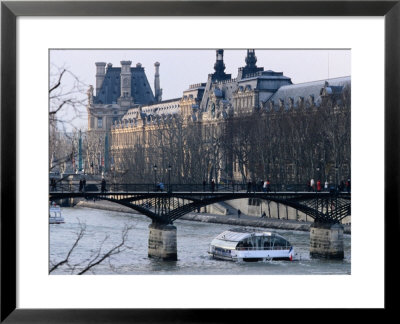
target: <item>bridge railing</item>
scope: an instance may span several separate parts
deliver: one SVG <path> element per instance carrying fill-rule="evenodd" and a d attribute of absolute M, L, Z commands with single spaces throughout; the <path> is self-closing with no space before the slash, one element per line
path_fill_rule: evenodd
<path fill-rule="evenodd" d="M 106 192 L 144 192 L 148 193 L 153 192 L 303 192 L 316 191 L 303 184 L 272 184 L 266 188 L 259 184 L 235 183 L 217 183 L 213 185 L 208 183 L 204 184 L 156 184 L 152 183 L 142 184 L 132 184 L 106 183 L 104 188 Z M 102 183 L 90 183 L 84 186 L 77 182 L 65 181 L 59 181 L 55 183 L 50 183 L 49 190 L 51 192 L 98 192 L 102 191 Z M 334 187 L 329 187 L 328 191 L 335 190 Z M 327 191 L 323 189 L 320 191 Z"/>

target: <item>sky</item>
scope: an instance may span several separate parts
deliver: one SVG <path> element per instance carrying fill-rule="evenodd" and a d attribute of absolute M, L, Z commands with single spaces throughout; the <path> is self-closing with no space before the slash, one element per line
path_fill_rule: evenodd
<path fill-rule="evenodd" d="M 49 53 L 49 69 L 66 68 L 70 71 L 86 86 L 92 85 L 95 89 L 95 77 L 96 71 L 95 62 L 112 63 L 114 67 L 120 67 L 120 61 L 131 60 L 133 66 L 140 62 L 145 70 L 150 85 L 154 94 L 154 62 L 160 62 L 160 83 L 163 90 L 162 100 L 166 100 L 181 97 L 184 90 L 188 89 L 189 85 L 207 81 L 207 75 L 214 72 L 214 66 L 216 55 L 215 49 L 182 50 L 164 49 L 156 50 L 142 49 L 100 49 L 96 50 L 68 49 L 51 49 Z M 294 84 L 351 75 L 351 51 L 346 49 L 340 50 L 336 49 L 310 50 L 275 50 L 256 49 L 257 66 L 269 70 L 280 72 L 291 79 Z M 224 49 L 225 72 L 235 78 L 239 67 L 245 66 L 246 49 Z M 87 127 L 86 109 L 82 108 L 80 117 L 73 119 L 72 126 L 82 129 Z M 71 79 L 65 78 L 65 83 L 71 83 Z"/>

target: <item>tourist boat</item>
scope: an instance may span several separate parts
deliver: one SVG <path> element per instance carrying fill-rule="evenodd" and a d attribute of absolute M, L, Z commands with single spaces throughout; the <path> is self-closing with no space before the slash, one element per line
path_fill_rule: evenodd
<path fill-rule="evenodd" d="M 57 205 L 53 202 L 50 206 L 49 213 L 49 224 L 59 224 L 64 223 L 64 219 L 61 215 L 61 209 L 59 205 Z"/>
<path fill-rule="evenodd" d="M 277 233 L 266 231 L 257 231 L 253 229 L 241 228 L 226 230 L 211 241 L 208 253 L 217 259 L 236 261 L 255 261 L 278 260 L 293 260 L 294 250 L 290 243 L 283 237 Z"/>

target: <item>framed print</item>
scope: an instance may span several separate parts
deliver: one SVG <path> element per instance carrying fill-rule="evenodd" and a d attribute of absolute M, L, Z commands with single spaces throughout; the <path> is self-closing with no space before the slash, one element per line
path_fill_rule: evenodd
<path fill-rule="evenodd" d="M 398 234 L 399 70 L 400 44 L 400 3 L 396 1 L 127 1 L 119 2 L 3 1 L 1 7 L 1 189 L 1 320 L 7 323 L 32 322 L 72 323 L 99 322 L 232 322 L 239 314 L 265 316 L 270 309 L 355 308 L 390 310 L 395 302 L 390 297 L 396 287 L 387 283 L 394 279 L 395 239 Z M 350 179 L 340 191 L 338 180 L 330 178 L 335 184 L 331 191 L 320 183 L 301 197 L 320 192 L 327 195 L 341 191 L 339 204 L 322 202 L 325 217 L 329 212 L 343 210 L 343 218 L 354 212 L 350 235 L 345 238 L 345 245 L 351 245 L 351 260 L 343 267 L 337 263 L 328 277 L 324 268 L 308 277 L 288 271 L 286 265 L 274 264 L 276 276 L 265 276 L 255 270 L 254 262 L 246 268 L 239 265 L 238 272 L 204 275 L 194 272 L 195 264 L 185 264 L 185 275 L 179 276 L 170 269 L 162 268 L 163 275 L 141 272 L 129 272 L 106 276 L 109 272 L 91 272 L 91 266 L 107 260 L 110 270 L 114 266 L 108 257 L 90 260 L 86 269 L 68 259 L 63 263 L 53 263 L 54 246 L 61 247 L 71 233 L 53 231 L 54 245 L 49 247 L 48 223 L 41 215 L 48 212 L 48 198 L 69 198 L 74 195 L 95 201 L 104 192 L 129 208 L 134 198 L 127 198 L 128 189 L 118 188 L 114 169 L 122 170 L 129 159 L 129 169 L 138 168 L 133 174 L 123 173 L 123 179 L 142 184 L 140 200 L 134 207 L 159 225 L 149 226 L 149 256 L 164 252 L 150 247 L 161 236 L 171 233 L 173 216 L 159 226 L 168 207 L 161 200 L 164 194 L 172 195 L 177 161 L 169 164 L 161 159 L 155 162 L 143 154 L 143 168 L 137 154 L 133 162 L 119 151 L 119 139 L 139 124 L 155 125 L 161 120 L 167 126 L 168 114 L 179 106 L 186 119 L 213 122 L 259 100 L 261 109 L 280 110 L 286 107 L 317 106 L 309 92 L 301 96 L 285 75 L 269 70 L 273 56 L 262 56 L 269 50 L 307 72 L 299 59 L 305 52 L 321 54 L 328 62 L 322 76 L 311 79 L 321 100 L 335 97 L 334 107 L 342 107 L 351 98 L 351 155 L 345 168 L 351 172 L 351 210 L 346 200 L 350 195 Z M 105 136 L 103 145 L 115 149 L 111 158 L 104 149 L 82 159 L 82 144 L 91 145 L 88 137 L 76 132 L 76 150 L 65 160 L 62 173 L 71 168 L 69 188 L 56 181 L 49 190 L 48 168 L 55 159 L 43 140 L 48 142 L 49 130 L 49 97 L 57 86 L 57 74 L 52 80 L 51 64 L 57 59 L 68 63 L 77 60 L 77 71 L 91 70 L 93 80 L 85 81 L 83 94 L 88 103 L 84 123 L 89 128 L 99 130 L 109 127 L 113 135 L 112 140 Z M 218 167 L 180 164 L 181 172 L 191 174 L 204 167 L 204 173 L 196 179 L 200 187 L 179 190 L 185 194 L 169 199 L 180 209 L 205 207 L 199 201 L 191 207 L 183 202 L 196 190 L 215 195 L 223 183 L 233 196 L 241 190 L 255 212 L 267 216 L 268 206 L 258 202 L 257 197 L 271 192 L 282 195 L 283 188 L 270 190 L 269 180 L 256 187 L 235 187 L 234 172 L 247 174 L 240 164 L 240 155 L 235 153 L 235 160 Z M 197 81 L 174 101 L 167 91 L 162 101 L 158 57 L 166 57 L 161 63 L 161 80 L 163 66 L 173 78 L 162 87 L 178 82 L 178 69 L 184 69 L 188 75 L 191 68 L 201 65 L 201 57 L 207 50 L 213 58 L 209 79 L 210 88 Z M 240 52 L 246 65 L 238 68 L 240 79 L 233 79 L 225 68 L 223 58 Z M 351 77 L 351 96 L 345 97 L 344 91 L 350 82 L 350 76 L 333 81 L 333 59 L 338 59 Z M 312 164 L 313 172 L 335 175 L 337 163 L 329 167 Z M 155 68 L 154 95 L 142 72 Z M 210 100 L 205 103 L 191 101 L 200 92 L 204 91 Z M 174 156 L 191 146 L 187 143 L 173 154 L 172 145 L 163 156 Z M 223 247 L 215 245 L 213 252 L 226 256 L 228 248 L 225 241 Z M 113 52 L 121 56 L 113 66 L 110 59 L 100 57 Z M 310 56 L 307 69 L 318 68 L 317 56 Z M 267 79 L 280 84 L 277 89 L 259 85 Z M 237 137 L 240 127 L 236 124 L 225 143 Z M 259 76 L 257 85 L 238 82 L 255 76 Z M 140 108 L 132 104 L 132 97 L 144 99 Z M 350 120 L 350 115 L 333 128 L 348 129 L 342 124 Z M 251 212 L 236 208 L 237 218 Z M 252 268 L 253 275 L 244 276 L 239 272 Z M 283 99 L 276 94 L 280 86 L 287 97 Z M 97 179 L 86 186 L 86 175 Z M 278 167 L 271 173 L 278 184 Z M 299 123 L 292 121 L 294 130 L 301 130 Z M 91 193 L 87 189 L 96 182 L 97 188 Z M 103 223 L 106 236 L 112 227 Z M 271 134 L 278 132 L 270 121 Z M 176 259 L 176 250 L 166 255 Z M 258 240 L 245 244 L 263 245 Z M 259 167 L 254 163 L 253 171 L 256 175 Z M 152 263 L 153 269 L 159 269 L 159 264 Z M 155 116 L 154 101 L 159 112 Z M 284 247 L 290 247 L 282 237 Z M 214 242 L 224 241 L 225 235 Z M 109 112 L 98 111 L 100 106 Z M 326 124 L 316 129 L 331 127 Z M 78 276 L 66 274 L 90 274 Z"/>

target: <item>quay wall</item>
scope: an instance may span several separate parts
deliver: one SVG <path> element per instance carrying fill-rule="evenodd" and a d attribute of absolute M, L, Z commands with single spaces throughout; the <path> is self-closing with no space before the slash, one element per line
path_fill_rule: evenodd
<path fill-rule="evenodd" d="M 239 199 L 226 201 L 226 203 L 236 209 L 239 209 L 243 212 L 250 216 L 254 216 L 258 217 L 265 213 L 267 217 L 272 218 L 276 218 L 288 220 L 306 221 L 311 220 L 305 214 L 285 205 L 273 202 L 267 202 L 260 199 L 256 199 L 257 203 L 256 205 L 249 204 L 249 199 Z"/>
<path fill-rule="evenodd" d="M 209 223 L 230 224 L 228 225 L 241 226 L 260 227 L 285 230 L 296 230 L 309 232 L 312 222 L 298 221 L 291 219 L 285 219 L 250 217 L 238 219 L 235 215 L 224 215 L 197 213 L 189 213 L 180 218 L 185 220 Z M 136 214 L 137 212 L 127 207 L 113 203 L 99 200 L 93 201 L 81 200 L 76 206 L 91 208 Z M 351 234 L 351 230 L 350 225 L 343 225 L 345 234 Z"/>

